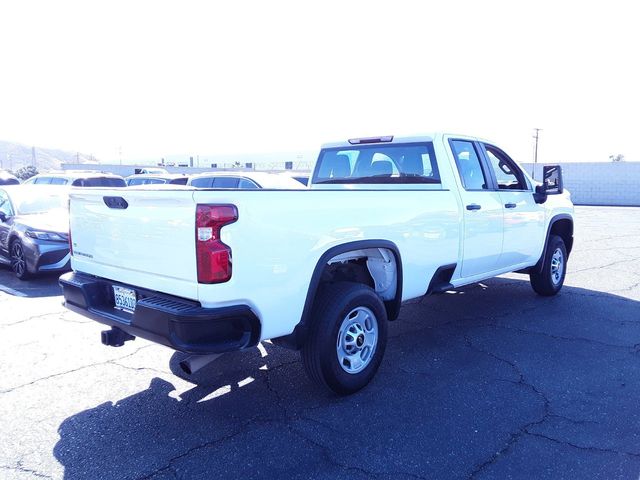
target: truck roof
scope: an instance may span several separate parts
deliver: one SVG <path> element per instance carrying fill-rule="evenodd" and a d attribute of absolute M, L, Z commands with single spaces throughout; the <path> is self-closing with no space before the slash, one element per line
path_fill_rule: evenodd
<path fill-rule="evenodd" d="M 432 132 L 428 133 L 423 133 L 412 135 L 403 135 L 399 136 L 393 135 L 388 135 L 372 137 L 352 138 L 344 141 L 324 143 L 320 148 L 352 148 L 357 145 L 376 144 L 402 144 L 411 143 L 432 142 L 437 137 L 441 137 L 446 135 L 483 141 L 487 141 L 474 136 L 454 133 L 438 132 Z"/>

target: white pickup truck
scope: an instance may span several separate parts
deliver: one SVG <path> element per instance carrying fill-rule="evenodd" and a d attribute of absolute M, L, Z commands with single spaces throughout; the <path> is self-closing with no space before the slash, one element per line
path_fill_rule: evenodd
<path fill-rule="evenodd" d="M 73 271 L 60 277 L 67 308 L 112 327 L 102 335 L 103 344 L 117 346 L 138 336 L 193 355 L 182 367 L 191 371 L 215 354 L 252 347 L 265 340 L 301 351 L 304 366 L 312 379 L 340 394 L 353 393 L 370 382 L 381 362 L 387 341 L 387 321 L 396 320 L 402 301 L 449 290 L 512 271 L 529 274 L 533 289 L 540 295 L 555 295 L 562 287 L 573 240 L 573 208 L 568 192 L 563 192 L 561 170 L 556 166 L 545 167 L 544 181 L 538 185 L 505 152 L 492 143 L 473 137 L 437 133 L 426 136 L 362 138 L 322 146 L 309 187 L 297 190 L 149 189 L 76 189 L 70 196 L 70 237 Z"/>

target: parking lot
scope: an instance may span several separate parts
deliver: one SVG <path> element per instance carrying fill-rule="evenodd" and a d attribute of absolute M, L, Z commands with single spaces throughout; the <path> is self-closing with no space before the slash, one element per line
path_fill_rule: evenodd
<path fill-rule="evenodd" d="M 576 238 L 564 289 L 554 298 L 535 296 L 526 277 L 514 274 L 405 305 L 399 320 L 390 325 L 390 340 L 381 370 L 367 389 L 347 398 L 334 397 L 306 379 L 298 354 L 266 343 L 259 348 L 226 355 L 191 377 L 177 371 L 183 355 L 139 339 L 118 348 L 103 347 L 100 342 L 101 326 L 63 309 L 55 275 L 24 283 L 14 279 L 5 267 L 0 268 L 0 478 L 124 479 L 215 478 L 407 478 L 639 478 L 640 469 L 640 208 L 576 207 Z"/>

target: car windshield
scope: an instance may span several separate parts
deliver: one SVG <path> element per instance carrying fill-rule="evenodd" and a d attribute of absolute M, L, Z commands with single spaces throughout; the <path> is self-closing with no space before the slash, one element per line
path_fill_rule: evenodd
<path fill-rule="evenodd" d="M 419 183 L 436 184 L 441 182 L 435 158 L 433 143 L 429 142 L 424 143 L 399 145 L 387 144 L 365 145 L 356 145 L 352 147 L 324 149 L 321 153 L 316 170 L 315 183 Z"/>
<path fill-rule="evenodd" d="M 53 210 L 68 210 L 68 197 L 66 192 L 46 192 L 40 193 L 33 190 L 29 190 L 26 192 L 15 192 L 11 195 L 12 201 L 18 215 L 29 215 L 49 212 Z"/>

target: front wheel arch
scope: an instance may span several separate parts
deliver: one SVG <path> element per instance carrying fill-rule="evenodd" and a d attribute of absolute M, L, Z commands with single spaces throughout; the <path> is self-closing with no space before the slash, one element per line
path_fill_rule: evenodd
<path fill-rule="evenodd" d="M 572 216 L 568 214 L 558 214 L 551 219 L 548 225 L 543 250 L 538 262 L 529 270 L 529 273 L 541 273 L 544 265 L 544 260 L 546 257 L 551 236 L 556 235 L 563 239 L 567 253 L 567 259 L 571 252 L 573 244 L 573 238 L 574 224 Z"/>
<path fill-rule="evenodd" d="M 24 246 L 20 238 L 14 235 L 8 242 L 9 249 L 8 250 L 12 270 L 18 279 L 22 280 L 26 280 L 30 278 L 32 274 L 29 270 L 26 256 L 24 252 Z M 15 263 L 17 259 L 14 254 L 14 249 L 18 247 L 19 246 L 21 252 L 21 259 L 18 261 L 22 262 L 20 268 Z"/>

